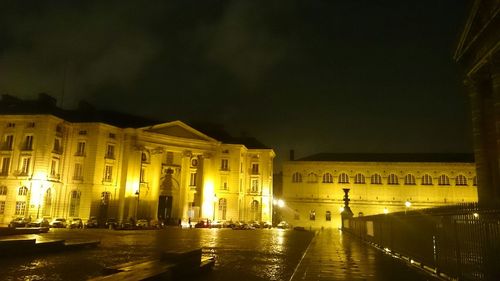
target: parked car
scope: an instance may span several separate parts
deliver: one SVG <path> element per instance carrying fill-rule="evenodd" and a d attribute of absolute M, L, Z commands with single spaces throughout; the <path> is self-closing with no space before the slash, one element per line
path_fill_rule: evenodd
<path fill-rule="evenodd" d="M 9 223 L 9 227 L 26 227 L 29 222 L 30 224 L 30 220 L 29 218 L 21 217 L 16 217 Z"/>
<path fill-rule="evenodd" d="M 68 228 L 74 229 L 75 228 L 83 228 L 83 223 L 81 219 L 79 218 L 72 218 L 69 223 L 68 226 Z"/>
<path fill-rule="evenodd" d="M 54 218 L 50 223 L 50 227 L 55 228 L 65 228 L 67 224 L 66 219 L 64 218 Z"/>
<path fill-rule="evenodd" d="M 29 223 L 28 224 L 29 227 L 49 227 L 50 225 L 49 219 L 47 218 L 39 218 Z"/>
<path fill-rule="evenodd" d="M 199 221 L 195 224 L 195 228 L 208 228 L 209 226 L 207 221 L 203 220 L 200 221 Z"/>
<path fill-rule="evenodd" d="M 91 216 L 88 220 L 85 225 L 86 228 L 95 228 L 99 227 L 98 219 L 94 216 Z"/>
<path fill-rule="evenodd" d="M 277 228 L 282 229 L 287 229 L 289 228 L 289 224 L 285 221 L 281 221 L 277 226 Z"/>
<path fill-rule="evenodd" d="M 114 218 L 108 218 L 105 223 L 105 227 L 107 228 L 111 228 L 115 229 L 119 225 L 117 220 Z"/>
<path fill-rule="evenodd" d="M 148 228 L 149 226 L 149 224 L 147 220 L 145 219 L 139 219 L 138 221 L 137 219 L 136 226 L 136 227 L 141 228 Z"/>

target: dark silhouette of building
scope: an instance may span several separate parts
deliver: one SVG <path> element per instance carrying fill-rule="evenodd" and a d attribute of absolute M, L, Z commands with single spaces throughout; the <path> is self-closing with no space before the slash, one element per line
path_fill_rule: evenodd
<path fill-rule="evenodd" d="M 471 100 L 474 147 L 474 151 L 477 169 L 478 183 L 478 196 L 480 207 L 500 207 L 500 82 L 500 0 L 474 0 L 471 6 L 470 13 L 465 25 L 454 56 L 455 60 L 462 65 L 465 70 L 465 77 L 464 82 Z"/>

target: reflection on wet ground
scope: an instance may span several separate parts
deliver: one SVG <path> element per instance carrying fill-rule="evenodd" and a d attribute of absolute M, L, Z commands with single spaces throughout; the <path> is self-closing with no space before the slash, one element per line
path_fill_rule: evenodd
<path fill-rule="evenodd" d="M 157 231 L 119 231 L 95 229 L 79 230 L 56 229 L 47 234 L 22 236 L 26 238 L 79 240 L 84 239 L 101 240 L 101 244 L 98 248 L 83 251 L 59 253 L 33 257 L 18 257 L 0 260 L 0 276 L 7 280 L 84 280 L 99 275 L 104 267 L 150 257 L 161 251 L 176 250 L 186 250 L 201 246 L 204 250 L 204 254 L 213 255 L 217 258 L 213 272 L 199 279 L 206 280 L 234 280 L 236 276 L 241 280 L 289 280 L 303 253 L 311 240 L 313 234 L 309 232 L 273 229 L 238 231 L 227 229 L 172 229 Z"/>
<path fill-rule="evenodd" d="M 320 232 L 313 240 L 308 248 L 304 257 L 300 262 L 295 273 L 292 280 L 386 280 L 428 280 L 428 276 L 414 270 L 410 268 L 401 261 L 395 259 L 347 234 L 343 234 L 338 230 L 329 229 Z"/>

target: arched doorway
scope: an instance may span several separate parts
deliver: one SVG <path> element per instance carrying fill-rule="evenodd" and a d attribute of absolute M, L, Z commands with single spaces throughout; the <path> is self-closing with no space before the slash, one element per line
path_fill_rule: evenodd
<path fill-rule="evenodd" d="M 161 179 L 160 192 L 158 200 L 158 213 L 157 211 L 158 220 L 162 221 L 167 224 L 175 223 L 174 212 L 174 201 L 179 195 L 179 186 L 178 182 L 174 177 L 174 169 L 168 168 L 164 170 L 163 175 Z"/>
<path fill-rule="evenodd" d="M 256 221 L 260 221 L 261 217 L 260 218 L 260 213 L 259 202 L 257 200 L 253 200 L 251 203 L 251 220 Z"/>
<path fill-rule="evenodd" d="M 43 208 L 43 216 L 49 216 L 51 215 L 52 203 L 52 190 L 53 189 L 49 188 L 45 191 L 43 203 L 44 203 Z"/>

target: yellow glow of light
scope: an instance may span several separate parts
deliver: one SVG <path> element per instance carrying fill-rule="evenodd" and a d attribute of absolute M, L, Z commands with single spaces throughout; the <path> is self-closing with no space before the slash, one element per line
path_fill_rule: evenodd
<path fill-rule="evenodd" d="M 387 208 L 384 208 L 383 212 L 385 213 L 383 214 L 387 214 L 389 212 Z"/>
<path fill-rule="evenodd" d="M 203 196 L 202 212 L 203 212 L 202 216 L 205 217 L 212 217 L 214 210 L 214 206 L 213 202 L 214 198 L 214 185 L 212 180 L 210 179 L 205 180 Z"/>
<path fill-rule="evenodd" d="M 345 211 L 344 210 L 344 207 L 340 207 L 339 210 L 341 212 Z"/>
<path fill-rule="evenodd" d="M 473 213 L 474 218 L 478 218 L 479 216 L 479 214 L 477 213 Z"/>
<path fill-rule="evenodd" d="M 405 206 L 408 208 L 412 206 L 410 205 L 412 205 L 410 201 L 406 201 L 405 204 Z"/>
<path fill-rule="evenodd" d="M 283 208 L 285 206 L 285 202 L 281 199 L 277 200 L 277 203 L 278 207 Z"/>

